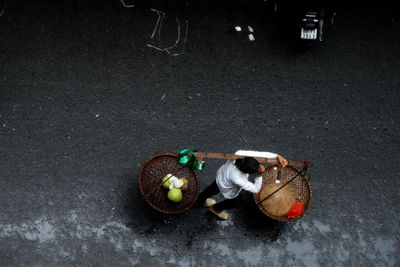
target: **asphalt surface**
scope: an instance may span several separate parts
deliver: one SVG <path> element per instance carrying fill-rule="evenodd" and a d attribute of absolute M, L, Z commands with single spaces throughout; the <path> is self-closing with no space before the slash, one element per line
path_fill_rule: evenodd
<path fill-rule="evenodd" d="M 372 5 L 364 6 L 337 4 L 333 24 L 328 20 L 324 42 L 300 51 L 287 35 L 283 23 L 273 18 L 265 3 L 256 1 L 135 1 L 135 7 L 124 7 L 120 1 L 21 1 L 1 1 L 0 11 L 0 266 L 266 266 L 400 266 L 399 242 L 400 110 L 400 20 L 397 11 L 389 6 Z M 245 193 L 246 204 L 232 211 L 228 221 L 221 221 L 205 209 L 195 208 L 178 215 L 164 215 L 150 207 L 144 200 L 138 188 L 138 172 L 144 161 L 157 152 L 184 148 L 232 153 L 239 149 L 277 152 L 292 160 L 310 160 L 314 166 L 310 169 L 313 196 L 310 208 L 302 219 L 289 223 L 280 223 L 269 219 L 257 209 L 250 193 Z M 212 181 L 223 160 L 208 159 L 205 171 L 199 172 L 202 190 Z M 253 27 L 255 40 L 250 42 L 246 31 L 234 32 L 233 26 Z M 159 37 L 154 29 L 159 15 L 165 12 Z M 179 42 L 174 46 L 178 36 L 178 24 L 180 28 Z"/>

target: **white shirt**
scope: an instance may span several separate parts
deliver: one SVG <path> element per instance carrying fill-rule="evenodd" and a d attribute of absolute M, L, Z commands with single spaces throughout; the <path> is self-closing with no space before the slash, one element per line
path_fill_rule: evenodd
<path fill-rule="evenodd" d="M 216 182 L 223 196 L 228 199 L 232 199 L 239 195 L 242 189 L 243 189 L 252 193 L 257 193 L 260 191 L 262 184 L 262 177 L 260 176 L 255 178 L 255 183 L 248 181 L 249 174 L 243 172 L 238 169 L 235 164 L 235 160 L 228 160 L 225 164 L 221 166 L 217 172 L 216 178 Z M 247 156 L 259 157 L 272 158 L 276 158 L 278 154 L 267 152 L 248 151 L 240 150 L 235 153 L 236 155 Z"/>

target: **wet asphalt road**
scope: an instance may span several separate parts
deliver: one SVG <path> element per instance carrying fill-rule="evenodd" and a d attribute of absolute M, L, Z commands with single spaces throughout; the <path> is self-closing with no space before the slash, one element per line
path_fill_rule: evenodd
<path fill-rule="evenodd" d="M 300 52 L 282 31 L 285 27 L 274 19 L 265 3 L 254 1 L 201 1 L 135 1 L 135 7 L 124 7 L 120 1 L 85 1 L 2 1 L 0 7 L 0 241 L 0 266 L 228 266 L 399 266 L 399 194 L 400 40 L 400 20 L 397 12 L 390 8 L 337 6 L 333 25 L 329 20 L 324 43 Z M 250 194 L 245 193 L 246 204 L 232 211 L 228 221 L 219 221 L 205 209 L 194 208 L 180 215 L 164 215 L 151 208 L 143 199 L 138 187 L 138 173 L 143 162 L 157 152 L 183 148 L 232 153 L 240 148 L 275 152 L 294 160 L 309 159 L 314 165 L 310 171 L 313 194 L 311 206 L 303 218 L 290 224 L 271 221 L 256 208 Z M 217 169 L 224 161 L 209 158 L 205 170 L 199 173 L 202 189 L 213 180 Z M 254 27 L 255 42 L 248 41 L 247 32 L 235 33 L 232 28 L 237 25 Z M 158 16 L 156 9 L 165 13 L 159 37 L 152 37 Z M 173 49 L 160 51 L 148 44 L 163 49 L 176 43 L 178 22 L 181 28 L 179 41 Z"/>

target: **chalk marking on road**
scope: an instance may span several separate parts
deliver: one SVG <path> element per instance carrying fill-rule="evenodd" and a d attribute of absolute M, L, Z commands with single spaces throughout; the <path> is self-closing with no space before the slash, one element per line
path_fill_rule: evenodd
<path fill-rule="evenodd" d="M 0 12 L 0 19 L 2 17 L 5 12 L 7 4 L 7 2 L 5 2 L 3 6 L 1 11 Z"/>
<path fill-rule="evenodd" d="M 160 37 L 161 27 L 162 21 L 166 14 L 166 13 L 163 12 L 153 8 L 152 7 L 151 11 L 156 12 L 158 16 L 158 18 L 156 24 L 156 25 L 150 38 L 153 39 L 155 36 L 157 28 L 158 29 L 158 33 L 157 35 L 160 42 L 161 42 Z M 160 14 L 161 12 L 161 16 Z"/>
<path fill-rule="evenodd" d="M 125 0 L 120 0 L 120 1 L 124 7 L 131 8 L 136 6 L 132 4 L 130 4 L 130 5 L 125 3 Z"/>
<path fill-rule="evenodd" d="M 186 28 L 185 32 L 185 36 L 182 43 L 182 47 L 181 54 L 173 54 L 174 56 L 183 55 L 184 53 L 184 48 L 187 38 L 188 33 L 188 29 L 189 25 L 188 20 L 185 20 Z"/>
<path fill-rule="evenodd" d="M 182 48 L 181 53 L 175 53 L 171 52 L 171 50 L 178 46 L 181 40 L 181 24 L 178 18 L 176 16 L 177 28 L 177 38 L 175 42 L 172 46 L 168 47 L 162 48 L 158 46 L 147 44 L 148 47 L 153 48 L 159 51 L 164 51 L 168 53 L 169 55 L 174 56 L 179 56 L 184 54 L 184 46 L 186 42 L 188 31 L 188 24 L 189 24 L 187 20 L 185 20 L 186 25 L 185 36 L 182 42 Z M 162 45 L 161 36 L 162 21 L 166 15 L 166 13 L 153 8 L 152 7 L 151 11 L 156 12 L 158 16 L 158 18 L 154 29 L 151 35 L 150 39 L 154 39 L 158 40 L 159 44 Z"/>
<path fill-rule="evenodd" d="M 335 11 L 332 15 L 331 20 L 331 25 L 335 24 L 334 23 L 334 19 L 336 15 L 336 13 Z"/>

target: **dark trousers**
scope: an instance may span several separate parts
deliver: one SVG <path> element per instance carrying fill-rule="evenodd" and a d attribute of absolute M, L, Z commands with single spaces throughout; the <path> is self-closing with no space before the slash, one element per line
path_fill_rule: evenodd
<path fill-rule="evenodd" d="M 230 209 L 232 209 L 242 204 L 242 197 L 240 193 L 238 196 L 232 199 L 226 199 L 220 202 L 213 205 L 213 207 L 216 211 L 220 211 Z M 200 193 L 198 200 L 199 205 L 203 205 L 206 199 L 219 193 L 220 191 L 217 185 L 216 181 L 212 183 L 205 189 Z"/>

